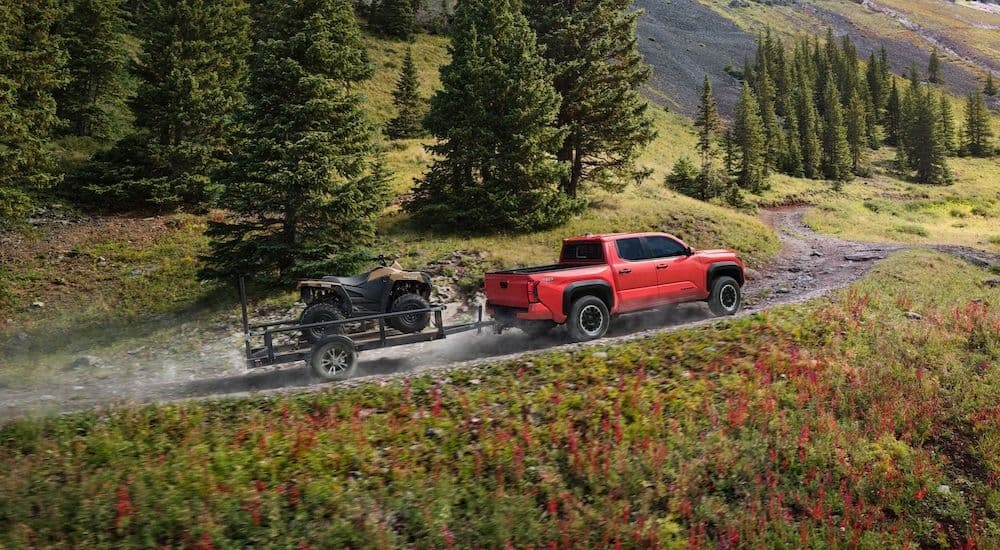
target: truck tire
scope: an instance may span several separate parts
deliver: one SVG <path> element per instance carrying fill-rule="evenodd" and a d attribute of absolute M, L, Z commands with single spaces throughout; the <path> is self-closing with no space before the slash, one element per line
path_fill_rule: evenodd
<path fill-rule="evenodd" d="M 708 300 L 708 304 L 712 313 L 717 316 L 731 316 L 739 311 L 741 303 L 741 291 L 739 283 L 731 277 L 727 276 L 722 276 L 715 279 L 712 284 L 711 293 Z"/>
<path fill-rule="evenodd" d="M 393 328 L 404 333 L 414 333 L 419 332 L 428 326 L 430 319 L 430 313 L 428 312 L 401 315 L 388 319 L 388 324 Z M 417 294 L 408 293 L 400 296 L 394 301 L 389 312 L 398 312 L 410 310 L 418 310 L 431 308 L 429 302 L 424 298 Z"/>
<path fill-rule="evenodd" d="M 610 316 L 607 306 L 599 297 L 592 295 L 586 295 L 575 300 L 571 306 L 567 320 L 567 329 L 572 340 L 579 342 L 596 339 L 605 335 L 610 325 Z"/>
<path fill-rule="evenodd" d="M 310 357 L 310 365 L 313 376 L 324 381 L 331 381 L 344 379 L 349 377 L 353 374 L 357 361 L 357 352 L 353 342 L 347 337 L 339 334 L 326 337 L 313 347 Z"/>
<path fill-rule="evenodd" d="M 345 320 L 345 316 L 336 305 L 328 303 L 316 303 L 306 308 L 300 317 L 299 324 L 302 325 Z M 313 343 L 318 342 L 328 335 L 338 334 L 342 334 L 344 330 L 343 324 L 314 327 L 302 330 L 302 334 L 306 341 Z"/>

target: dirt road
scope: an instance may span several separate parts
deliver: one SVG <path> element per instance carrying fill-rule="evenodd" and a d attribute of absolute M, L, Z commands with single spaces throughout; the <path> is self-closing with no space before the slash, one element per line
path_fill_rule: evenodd
<path fill-rule="evenodd" d="M 853 242 L 815 233 L 803 223 L 804 206 L 764 211 L 762 219 L 775 229 L 783 244 L 783 249 L 771 264 L 760 273 L 750 272 L 744 291 L 744 315 L 783 304 L 808 300 L 845 286 L 861 277 L 873 264 L 902 246 Z M 261 392 L 291 392 L 312 391 L 331 387 L 312 380 L 305 365 L 294 365 L 212 378 L 208 373 L 185 381 L 155 382 L 134 371 L 129 378 L 85 382 L 75 381 L 69 386 L 48 388 L 44 391 L 22 391 L 0 388 L 0 419 L 27 414 L 77 410 L 124 402 L 156 402 L 213 396 L 233 396 Z M 530 337 L 514 329 L 501 335 L 465 333 L 444 340 L 362 353 L 355 377 L 338 384 L 358 384 L 419 372 L 453 369 L 486 362 L 505 360 L 543 349 L 574 349 L 584 344 L 567 344 L 565 334 L 557 328 L 546 338 Z M 601 346 L 707 321 L 710 317 L 706 304 L 683 304 L 669 313 L 649 312 L 619 317 L 613 324 L 608 336 L 595 344 Z M 231 333 L 206 347 L 209 352 L 239 354 L 242 342 Z M 1000 261 L 1000 258 L 984 258 L 981 251 L 941 246 L 944 251 L 965 256 L 971 260 Z"/>

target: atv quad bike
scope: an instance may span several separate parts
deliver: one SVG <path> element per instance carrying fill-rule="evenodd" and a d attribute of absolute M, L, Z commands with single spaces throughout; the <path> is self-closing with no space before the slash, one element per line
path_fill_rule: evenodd
<path fill-rule="evenodd" d="M 325 276 L 319 279 L 305 279 L 298 283 L 302 300 L 307 306 L 298 321 L 303 325 L 334 321 L 379 314 L 412 310 L 427 310 L 430 306 L 431 280 L 428 274 L 417 271 L 406 271 L 395 260 L 390 264 L 384 255 L 372 259 L 381 266 L 366 273 L 352 277 Z M 391 317 L 387 321 L 392 328 L 404 333 L 414 333 L 422 331 L 429 324 L 430 312 L 425 312 Z M 328 334 L 341 333 L 346 327 L 342 324 L 329 327 L 314 327 L 303 330 L 303 335 L 308 342 L 317 342 Z"/>

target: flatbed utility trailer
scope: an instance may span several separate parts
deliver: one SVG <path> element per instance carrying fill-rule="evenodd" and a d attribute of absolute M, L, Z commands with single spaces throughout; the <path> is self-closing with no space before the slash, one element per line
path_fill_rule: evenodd
<path fill-rule="evenodd" d="M 494 327 L 494 321 L 483 321 L 483 312 L 481 308 L 476 322 L 445 326 L 443 320 L 444 304 L 432 304 L 429 308 L 377 314 L 309 324 L 300 324 L 298 318 L 251 324 L 249 320 L 245 283 L 241 278 L 240 291 L 246 357 L 248 369 L 305 361 L 309 364 L 313 375 L 320 379 L 328 381 L 345 379 L 352 375 L 356 367 L 358 352 L 444 339 L 448 335 Z M 433 331 L 407 334 L 401 333 L 389 327 L 387 321 L 395 317 L 425 313 L 433 314 Z M 373 322 L 378 325 L 375 330 L 360 333 L 342 334 L 338 326 L 359 323 Z M 314 342 L 310 342 L 303 336 L 303 330 L 321 327 L 332 333 Z"/>

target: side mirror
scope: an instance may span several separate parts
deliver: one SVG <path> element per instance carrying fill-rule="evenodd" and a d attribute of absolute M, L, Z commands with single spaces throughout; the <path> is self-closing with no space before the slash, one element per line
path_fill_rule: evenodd
<path fill-rule="evenodd" d="M 688 246 L 685 248 L 685 252 L 687 256 L 690 256 L 694 254 L 692 247 Z"/>

